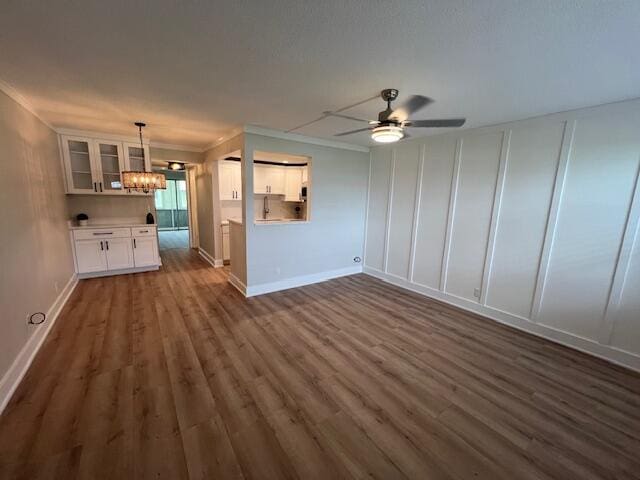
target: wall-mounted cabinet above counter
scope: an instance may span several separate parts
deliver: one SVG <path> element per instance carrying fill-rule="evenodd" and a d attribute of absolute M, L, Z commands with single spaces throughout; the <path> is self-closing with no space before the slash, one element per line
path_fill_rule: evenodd
<path fill-rule="evenodd" d="M 113 140 L 105 140 L 80 136 L 60 135 L 62 161 L 65 172 L 66 188 L 67 194 L 114 195 L 150 195 L 140 192 L 129 191 L 122 188 L 122 179 L 121 172 L 129 170 L 138 171 L 151 171 L 151 164 L 148 143 L 142 147 L 138 144 Z"/>
<path fill-rule="evenodd" d="M 298 202 L 303 201 L 302 188 L 307 179 L 307 166 L 263 164 L 256 163 L 254 167 L 254 194 L 267 195 L 284 195 L 284 201 Z M 220 160 L 218 164 L 220 195 L 220 200 L 242 200 L 242 188 L 241 165 L 239 161 L 229 160 Z"/>

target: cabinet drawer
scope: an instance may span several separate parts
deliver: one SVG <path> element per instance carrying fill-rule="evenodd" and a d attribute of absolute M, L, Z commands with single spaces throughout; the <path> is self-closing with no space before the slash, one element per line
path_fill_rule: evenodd
<path fill-rule="evenodd" d="M 82 240 L 110 238 L 125 238 L 131 236 L 131 228 L 100 228 L 98 229 L 74 230 L 74 240 Z"/>
<path fill-rule="evenodd" d="M 131 228 L 131 235 L 135 237 L 151 236 L 155 236 L 156 235 L 156 231 L 154 226 L 149 226 L 151 227 L 137 227 Z"/>

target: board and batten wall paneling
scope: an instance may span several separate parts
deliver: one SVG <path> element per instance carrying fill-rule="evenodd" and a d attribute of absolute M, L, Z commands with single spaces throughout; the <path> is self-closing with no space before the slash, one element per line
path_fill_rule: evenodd
<path fill-rule="evenodd" d="M 378 270 L 384 270 L 385 245 L 386 243 L 387 221 L 390 182 L 392 163 L 392 149 L 379 148 L 371 152 L 370 179 L 370 188 L 368 200 L 365 264 Z"/>
<path fill-rule="evenodd" d="M 420 204 L 417 218 L 414 261 L 413 266 L 413 281 L 417 284 L 436 289 L 440 289 L 440 284 L 449 210 L 452 179 L 454 168 L 457 140 L 452 136 L 439 136 L 430 140 L 425 149 L 420 192 Z"/>
<path fill-rule="evenodd" d="M 387 273 L 406 279 L 409 275 L 415 209 L 416 205 L 416 194 L 418 174 L 421 157 L 419 144 L 409 143 L 398 146 L 394 151 L 393 172 L 393 180 L 391 198 L 388 239 L 388 245 L 386 269 Z"/>
<path fill-rule="evenodd" d="M 628 265 L 619 273 L 622 277 L 622 286 L 619 304 L 612 315 L 613 319 L 612 332 L 610 336 L 610 344 L 616 347 L 628 351 L 640 352 L 640 222 L 636 222 L 636 226 L 631 243 L 632 249 Z M 640 197 L 637 191 L 636 196 Z"/>
<path fill-rule="evenodd" d="M 557 222 L 538 319 L 539 323 L 589 339 L 597 340 L 608 301 L 637 177 L 640 154 L 640 110 L 582 118 L 577 120 Z"/>
<path fill-rule="evenodd" d="M 371 152 L 371 179 L 365 272 L 387 281 L 610 360 L 640 370 L 640 99 L 487 127 L 410 140 L 394 146 L 374 147 Z M 396 159 L 413 158 L 397 171 Z M 420 177 L 414 186 L 409 179 L 409 171 Z M 479 299 L 473 290 L 480 289 Z"/>
<path fill-rule="evenodd" d="M 522 317 L 529 318 L 534 297 L 538 271 L 562 144 L 565 122 L 558 121 L 511 130 L 509 148 L 506 154 L 505 178 L 502 194 L 500 215 L 497 223 L 491 272 L 486 288 L 486 304 L 492 307 Z"/>
<path fill-rule="evenodd" d="M 462 139 L 459 163 L 460 161 L 451 232 L 444 289 L 447 293 L 470 300 L 478 299 L 474 292 L 481 289 L 488 240 L 503 137 L 503 131 L 465 135 Z"/>

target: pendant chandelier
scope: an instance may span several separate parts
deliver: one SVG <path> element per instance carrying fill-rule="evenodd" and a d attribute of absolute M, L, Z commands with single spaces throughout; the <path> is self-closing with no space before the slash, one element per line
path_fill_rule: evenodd
<path fill-rule="evenodd" d="M 122 174 L 123 188 L 132 191 L 140 191 L 147 193 L 160 189 L 166 189 L 166 179 L 165 175 L 161 173 L 142 171 L 123 171 Z M 146 124 L 142 122 L 135 122 L 135 124 L 139 130 L 140 145 L 143 161 L 145 157 L 142 133 L 142 128 L 146 126 Z"/>

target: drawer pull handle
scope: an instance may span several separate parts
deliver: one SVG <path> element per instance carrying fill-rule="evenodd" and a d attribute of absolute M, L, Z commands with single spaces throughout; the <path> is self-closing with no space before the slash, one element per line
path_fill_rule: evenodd
<path fill-rule="evenodd" d="M 114 233 L 112 232 L 93 232 L 93 235 L 111 235 Z"/>
<path fill-rule="evenodd" d="M 147 233 L 150 231 L 148 230 L 140 230 L 139 233 Z"/>

